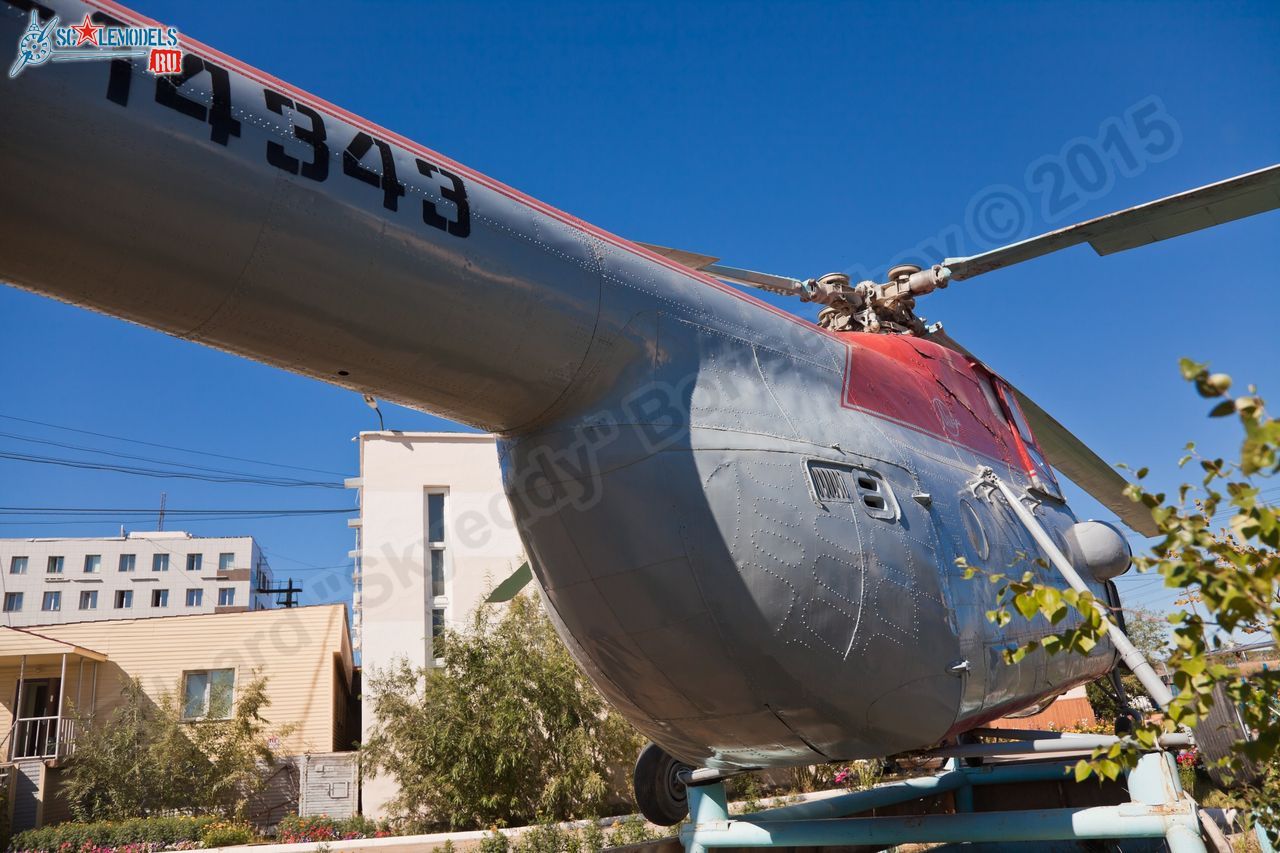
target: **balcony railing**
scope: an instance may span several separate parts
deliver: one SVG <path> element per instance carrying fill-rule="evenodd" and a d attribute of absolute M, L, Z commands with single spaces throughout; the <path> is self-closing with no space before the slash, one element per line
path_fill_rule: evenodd
<path fill-rule="evenodd" d="M 69 718 L 54 716 L 20 718 L 14 722 L 10 733 L 11 743 L 11 760 L 31 758 L 64 758 L 70 755 L 74 748 L 76 721 Z"/>

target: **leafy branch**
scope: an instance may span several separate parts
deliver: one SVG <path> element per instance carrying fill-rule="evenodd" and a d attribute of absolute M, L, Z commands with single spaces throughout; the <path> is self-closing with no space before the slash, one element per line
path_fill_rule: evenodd
<path fill-rule="evenodd" d="M 1252 385 L 1243 396 L 1231 396 L 1232 378 L 1209 371 L 1208 366 L 1185 359 L 1180 362 L 1181 373 L 1201 397 L 1215 402 L 1207 414 L 1214 418 L 1234 417 L 1241 431 L 1239 459 L 1207 458 L 1190 443 L 1178 466 L 1199 465 L 1199 482 L 1180 486 L 1174 497 L 1145 489 L 1146 467 L 1134 471 L 1137 482 L 1126 489 L 1128 498 L 1148 508 L 1161 534 L 1148 555 L 1134 559 L 1138 571 L 1159 573 L 1168 587 L 1192 590 L 1207 613 L 1179 611 L 1168 618 L 1173 627 L 1173 649 L 1167 663 L 1177 692 L 1166 714 L 1139 722 L 1131 735 L 1079 762 L 1075 772 L 1080 780 L 1092 775 L 1113 779 L 1136 764 L 1141 752 L 1155 748 L 1159 735 L 1205 721 L 1218 695 L 1235 704 L 1251 736 L 1234 744 L 1231 754 L 1217 758 L 1226 773 L 1255 779 L 1255 788 L 1241 795 L 1246 802 L 1264 810 L 1280 800 L 1280 710 L 1280 674 L 1266 671 L 1245 676 L 1227 663 L 1231 633 L 1263 634 L 1280 643 L 1280 511 L 1266 497 L 1277 489 L 1264 487 L 1280 470 L 1280 423 L 1267 413 L 1264 402 Z M 1006 662 L 1015 663 L 1039 647 L 1051 655 L 1061 653 L 1087 654 L 1105 637 L 1108 611 L 1094 596 L 1037 582 L 1030 571 L 1017 579 L 965 566 L 966 578 L 982 574 L 1000 587 L 996 606 L 986 617 L 1002 628 L 1018 615 L 1029 621 L 1041 616 L 1056 626 L 1075 613 L 1069 628 L 1005 652 Z"/>

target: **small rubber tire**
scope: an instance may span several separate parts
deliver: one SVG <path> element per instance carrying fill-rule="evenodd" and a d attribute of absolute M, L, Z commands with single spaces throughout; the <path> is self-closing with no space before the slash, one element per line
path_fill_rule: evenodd
<path fill-rule="evenodd" d="M 633 776 L 633 785 L 636 801 L 643 816 L 651 823 L 661 826 L 672 826 L 681 822 L 690 812 L 685 784 L 679 778 L 680 772 L 694 768 L 676 759 L 654 743 L 648 743 L 641 751 L 635 765 Z"/>
<path fill-rule="evenodd" d="M 1228 694 L 1224 684 L 1220 683 L 1214 686 L 1212 707 L 1207 715 L 1193 729 L 1196 746 L 1203 759 L 1205 769 L 1213 784 L 1221 790 L 1250 788 L 1259 785 L 1261 774 L 1255 762 L 1239 754 L 1236 743 L 1254 739 Z M 1237 758 L 1238 766 L 1234 769 L 1229 766 L 1219 766 L 1219 760 Z"/>
<path fill-rule="evenodd" d="M 963 732 L 956 736 L 956 744 L 961 746 L 966 745 L 980 744 L 982 739 L 971 732 Z M 970 756 L 961 759 L 964 765 L 968 767 L 975 768 L 983 766 L 984 760 L 982 756 Z"/>
<path fill-rule="evenodd" d="M 1137 724 L 1141 722 L 1141 718 L 1136 713 L 1131 715 L 1122 711 L 1116 718 L 1114 722 L 1114 735 L 1122 737 L 1132 734 Z"/>

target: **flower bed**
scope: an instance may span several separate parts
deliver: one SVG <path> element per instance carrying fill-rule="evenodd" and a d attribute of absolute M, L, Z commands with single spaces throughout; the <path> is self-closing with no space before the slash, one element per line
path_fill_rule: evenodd
<path fill-rule="evenodd" d="M 393 834 L 386 826 L 359 816 L 347 819 L 336 819 L 320 816 L 311 816 L 305 817 L 290 815 L 282 819 L 278 828 L 278 841 L 282 843 L 322 842 L 389 836 Z"/>
<path fill-rule="evenodd" d="M 216 821 L 211 817 L 150 817 L 120 821 L 83 823 L 67 822 L 21 832 L 14 837 L 8 849 L 14 853 L 153 853 L 165 850 L 188 850 L 202 847 L 202 836 Z"/>

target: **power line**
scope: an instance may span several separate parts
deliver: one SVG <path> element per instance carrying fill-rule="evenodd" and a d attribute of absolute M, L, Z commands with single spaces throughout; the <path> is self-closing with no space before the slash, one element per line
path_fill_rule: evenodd
<path fill-rule="evenodd" d="M 0 521 L 0 526 L 24 527 L 29 526 L 89 525 L 113 524 L 153 517 L 155 509 L 115 508 L 44 507 L 0 507 L 0 517 L 23 518 L 21 521 Z M 166 514 L 185 522 L 229 520 L 259 520 L 289 518 L 319 518 L 335 515 L 346 515 L 358 511 L 354 508 L 277 508 L 233 509 L 206 508 L 202 509 L 166 509 Z"/>
<path fill-rule="evenodd" d="M 195 465 L 178 461 L 141 456 L 102 449 L 38 438 L 0 431 L 0 437 L 62 448 L 82 452 L 176 467 L 204 472 L 253 477 L 255 474 L 219 468 Z M 294 478 L 270 478 L 288 482 L 309 483 L 317 481 L 305 481 Z"/>
<path fill-rule="evenodd" d="M 321 566 L 284 554 L 273 548 L 268 548 L 263 546 L 263 553 L 273 560 L 280 559 L 290 562 L 309 569 L 323 569 L 350 568 L 352 564 L 350 561 L 336 566 Z"/>
<path fill-rule="evenodd" d="M 233 476 L 215 476 L 179 471 L 110 464 L 56 457 L 46 457 L 0 450 L 0 459 L 7 459 L 34 464 L 45 464 L 87 470 L 95 470 L 159 478 L 196 480 L 213 483 L 222 483 L 293 487 L 337 489 L 345 488 L 342 483 L 261 478 L 248 474 L 237 474 Z"/>
<path fill-rule="evenodd" d="M 152 515 L 156 512 L 155 508 L 91 508 L 69 507 L 12 507 L 0 506 L 0 514 L 41 515 L 86 514 L 107 514 L 122 515 L 127 514 Z M 198 508 L 184 509 L 166 509 L 166 515 L 207 514 L 228 515 L 272 513 L 279 514 L 330 514 L 355 512 L 358 508 L 279 508 L 257 509 Z"/>
<path fill-rule="evenodd" d="M 1143 587 L 1121 590 L 1121 595 L 1140 598 L 1147 597 L 1165 592 L 1172 592 L 1181 588 L 1179 587 L 1172 587 L 1162 584 Z"/>
<path fill-rule="evenodd" d="M 347 474 L 340 472 L 235 456 L 124 437 L 46 422 L 0 413 L 0 418 L 102 438 L 198 455 L 287 469 L 306 471 L 345 477 Z"/>
<path fill-rule="evenodd" d="M 351 563 L 346 563 L 330 566 L 306 566 L 289 570 L 289 574 L 302 574 L 313 571 L 317 571 L 338 572 L 338 570 L 351 570 Z"/>
<path fill-rule="evenodd" d="M 117 524 L 122 520 L 120 516 L 106 516 L 101 518 L 91 519 L 87 518 L 63 519 L 51 521 L 0 521 L 0 526 L 22 527 L 35 526 L 94 525 Z M 189 522 L 226 520 L 231 517 L 237 520 L 256 520 L 290 518 L 313 518 L 319 516 L 310 516 L 287 513 L 273 513 L 269 514 L 233 516 L 216 515 L 212 516 L 184 516 L 183 520 Z"/>
<path fill-rule="evenodd" d="M 1209 522 L 1235 512 L 1237 508 L 1233 505 L 1229 504 L 1229 500 L 1224 498 L 1222 508 L 1207 520 Z M 1125 536 L 1127 540 L 1140 543 L 1144 545 L 1149 541 L 1161 538 L 1159 535 L 1150 537 L 1135 532 L 1131 532 Z M 1280 496 L 1280 485 L 1276 486 L 1269 486 L 1259 489 L 1257 497 Z M 1105 519 L 1106 523 L 1116 527 L 1128 527 L 1127 523 L 1117 518 Z"/>
<path fill-rule="evenodd" d="M 1118 582 L 1159 580 L 1164 577 L 1157 572 L 1149 570 L 1145 571 L 1135 571 L 1118 576 L 1112 579 Z"/>

